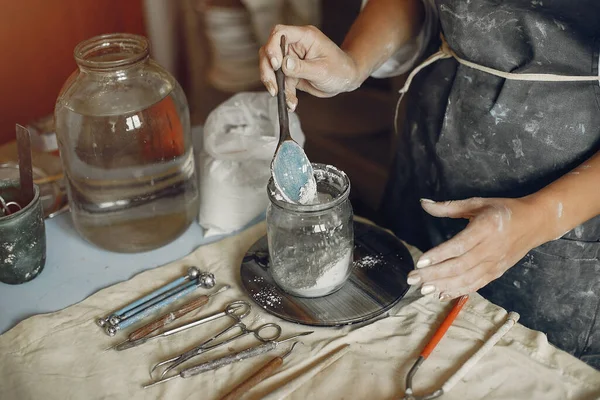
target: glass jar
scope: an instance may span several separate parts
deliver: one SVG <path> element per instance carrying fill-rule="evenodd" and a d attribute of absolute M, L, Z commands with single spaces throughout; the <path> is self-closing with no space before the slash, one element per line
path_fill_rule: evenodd
<path fill-rule="evenodd" d="M 199 209 L 199 200 L 187 102 L 182 88 L 168 72 L 149 58 L 149 43 L 145 37 L 127 34 L 109 34 L 95 37 L 78 44 L 73 53 L 79 68 L 66 81 L 57 100 L 55 108 L 56 130 L 65 175 L 72 218 L 76 229 L 88 241 L 108 250 L 120 252 L 136 252 L 154 249 L 169 243 L 181 235 L 196 217 Z"/>
<path fill-rule="evenodd" d="M 319 297 L 331 294 L 342 287 L 352 272 L 354 243 L 353 228 L 353 211 L 348 197 L 350 192 L 350 182 L 346 174 L 334 167 L 313 162 L 314 175 L 317 183 L 317 200 L 312 204 L 303 205 L 286 202 L 277 191 L 272 178 L 268 184 L 268 194 L 270 202 L 266 215 L 269 252 L 269 267 L 273 279 L 280 288 L 292 295 L 302 297 Z"/>

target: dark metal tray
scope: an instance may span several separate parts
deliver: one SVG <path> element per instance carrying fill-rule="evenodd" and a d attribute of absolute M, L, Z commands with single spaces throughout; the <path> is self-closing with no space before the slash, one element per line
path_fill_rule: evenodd
<path fill-rule="evenodd" d="M 250 297 L 261 307 L 268 312 L 285 320 L 305 325 L 320 326 L 337 326 L 362 322 L 373 318 L 390 309 L 405 295 L 409 288 L 406 282 L 407 275 L 413 268 L 413 262 L 408 250 L 399 239 L 381 228 L 355 220 L 354 225 L 355 243 L 353 272 L 343 287 L 330 295 L 317 298 L 299 298 L 286 293 L 275 284 L 270 276 L 267 237 L 263 236 L 248 251 L 241 266 L 241 276 L 242 286 Z"/>

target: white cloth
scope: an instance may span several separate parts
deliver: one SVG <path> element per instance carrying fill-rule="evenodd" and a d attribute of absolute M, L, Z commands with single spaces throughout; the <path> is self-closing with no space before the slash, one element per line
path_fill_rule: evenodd
<path fill-rule="evenodd" d="M 194 265 L 214 273 L 219 284 L 230 283 L 233 288 L 212 298 L 209 304 L 187 319 L 219 311 L 230 301 L 247 298 L 240 286 L 239 265 L 244 252 L 266 231 L 263 223 L 222 241 L 201 247 L 187 257 L 171 264 L 141 273 L 130 280 L 102 290 L 80 303 L 58 312 L 30 317 L 0 337 L 0 399 L 5 400 L 52 399 L 217 399 L 273 357 L 289 349 L 283 346 L 272 353 L 187 379 L 177 379 L 146 390 L 140 386 L 149 382 L 148 370 L 152 364 L 175 355 L 197 344 L 225 326 L 229 321 L 214 322 L 122 352 L 102 350 L 124 339 L 128 331 L 110 339 L 95 325 L 94 320 L 182 274 L 187 266 Z M 264 312 L 255 306 L 245 321 L 251 327 L 267 322 L 278 322 L 283 328 L 283 338 L 300 331 L 315 330 L 314 334 L 305 337 L 275 374 L 247 393 L 245 399 L 258 399 L 284 384 L 340 345 L 349 343 L 351 351 L 291 395 L 290 399 L 388 399 L 402 397 L 404 390 L 405 375 L 426 342 L 445 315 L 450 305 L 441 303 L 431 296 L 423 297 L 412 291 L 400 304 L 391 310 L 391 317 L 360 328 L 313 328 L 285 322 Z M 549 345 L 544 334 L 517 325 L 442 399 L 447 400 L 540 399 L 600 399 L 600 373 L 573 357 Z M 469 300 L 439 345 L 421 367 L 414 381 L 416 393 L 434 390 L 458 368 L 506 318 L 506 312 L 475 294 Z M 249 336 L 241 341 L 198 357 L 194 364 L 255 345 L 256 341 Z M 419 254 L 413 248 L 413 258 Z M 207 291 L 199 290 L 196 296 Z"/>

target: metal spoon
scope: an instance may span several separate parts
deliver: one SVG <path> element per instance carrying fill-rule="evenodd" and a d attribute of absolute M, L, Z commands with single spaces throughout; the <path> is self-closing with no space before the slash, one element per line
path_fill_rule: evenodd
<path fill-rule="evenodd" d="M 306 203 L 310 202 L 316 193 L 316 184 L 312 166 L 301 146 L 292 139 L 289 128 L 289 118 L 286 104 L 285 91 L 285 77 L 281 67 L 275 72 L 278 88 L 278 107 L 280 131 L 279 141 L 271 165 L 271 170 L 275 186 L 280 192 L 286 201 L 296 203 Z M 281 46 L 282 54 L 285 55 L 285 45 L 286 41 L 285 36 L 281 36 Z"/>

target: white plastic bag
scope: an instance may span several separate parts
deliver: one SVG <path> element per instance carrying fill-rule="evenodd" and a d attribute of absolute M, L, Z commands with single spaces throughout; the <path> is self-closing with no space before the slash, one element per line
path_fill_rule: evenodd
<path fill-rule="evenodd" d="M 204 129 L 203 148 L 199 153 L 200 205 L 199 222 L 209 236 L 230 233 L 243 228 L 266 211 L 268 201 L 266 188 L 270 175 L 270 164 L 275 151 L 279 135 L 279 128 L 276 98 L 272 98 L 267 92 L 261 93 L 239 93 L 220 105 L 208 115 Z M 290 131 L 293 138 L 303 147 L 305 138 L 297 115 L 290 113 Z"/>

